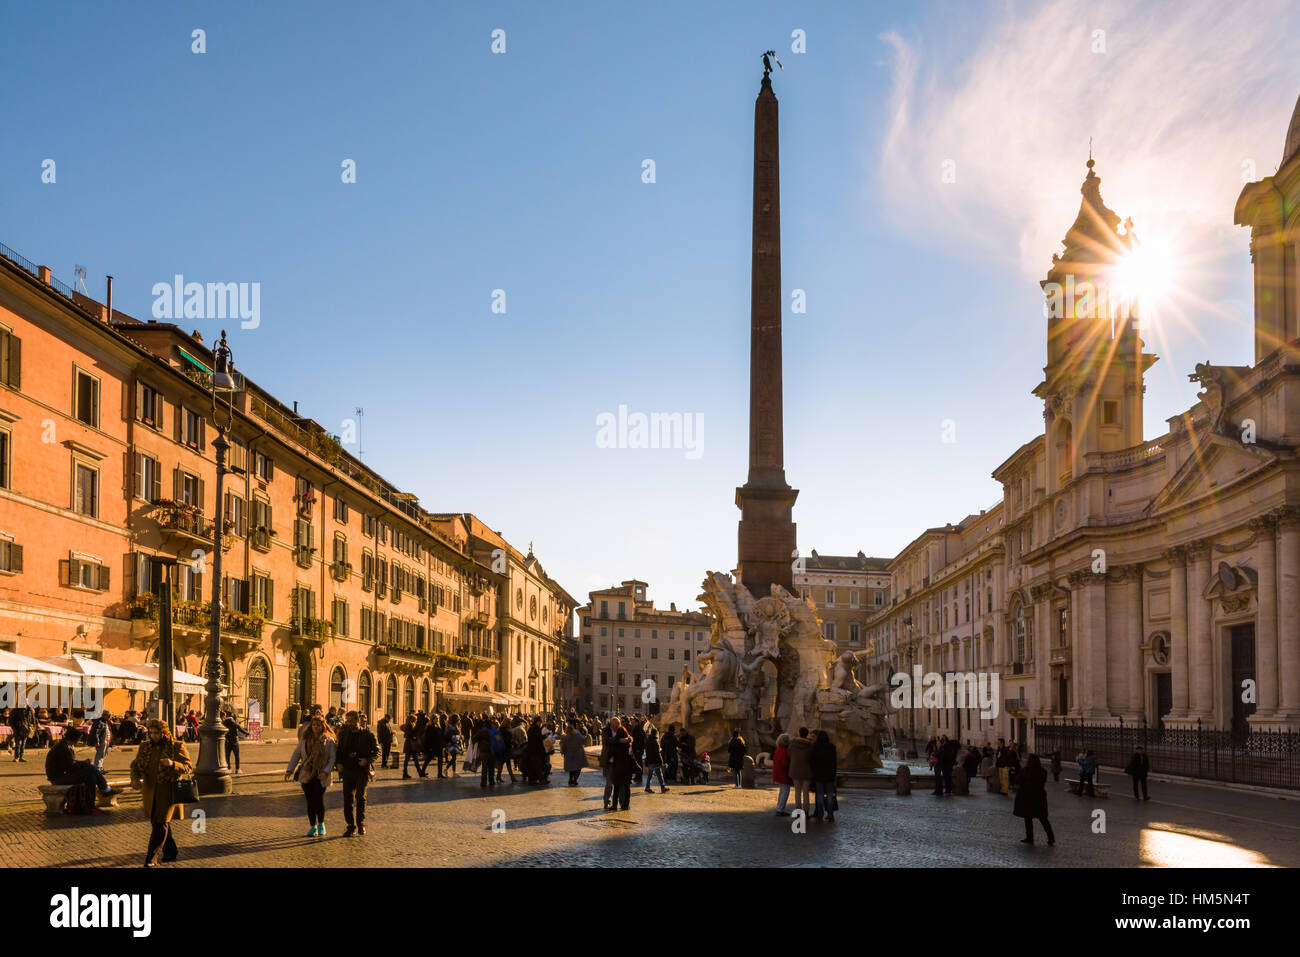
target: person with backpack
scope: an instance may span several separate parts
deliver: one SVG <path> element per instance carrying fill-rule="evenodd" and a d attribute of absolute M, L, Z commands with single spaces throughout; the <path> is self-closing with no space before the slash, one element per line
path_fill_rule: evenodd
<path fill-rule="evenodd" d="M 160 719 L 150 719 L 146 724 L 147 735 L 130 767 L 132 783 L 142 791 L 142 811 L 151 821 L 151 833 L 145 863 L 146 867 L 157 866 L 160 851 L 162 864 L 176 860 L 178 852 L 170 821 L 185 819 L 184 806 L 176 801 L 176 782 L 192 774 L 193 766 L 184 742 L 174 738 L 169 728 Z"/>
<path fill-rule="evenodd" d="M 225 728 L 224 747 L 226 761 L 232 772 L 237 775 L 240 771 L 240 759 L 239 742 L 240 736 L 250 737 L 248 730 L 240 725 L 233 712 L 227 711 L 223 719 L 222 723 Z"/>
<path fill-rule="evenodd" d="M 88 730 L 88 745 L 96 749 L 92 762 L 95 768 L 102 772 L 104 760 L 111 747 L 112 736 L 109 724 L 110 714 L 104 710 L 99 716 L 93 720 Z"/>
<path fill-rule="evenodd" d="M 355 711 L 349 711 L 340 730 L 336 750 L 343 787 L 343 810 L 346 827 L 344 837 L 351 837 L 354 833 L 365 834 L 365 793 L 373 771 L 373 760 L 378 754 L 378 744 L 373 734 L 359 725 L 359 714 Z M 353 811 L 355 801 L 355 821 Z"/>

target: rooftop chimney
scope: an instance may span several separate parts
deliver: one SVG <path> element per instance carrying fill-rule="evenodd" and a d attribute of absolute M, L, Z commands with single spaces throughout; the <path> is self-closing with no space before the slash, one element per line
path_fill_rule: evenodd
<path fill-rule="evenodd" d="M 43 265 L 38 267 L 39 277 L 42 282 L 50 285 L 52 277 L 51 268 L 47 266 Z"/>
<path fill-rule="evenodd" d="M 113 305 L 113 276 L 107 274 L 107 290 L 106 294 L 107 304 L 107 308 L 106 321 L 111 323 L 112 319 Z"/>

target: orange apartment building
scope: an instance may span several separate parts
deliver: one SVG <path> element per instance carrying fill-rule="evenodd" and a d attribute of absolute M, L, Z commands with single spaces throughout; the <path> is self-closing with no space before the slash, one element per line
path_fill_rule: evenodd
<path fill-rule="evenodd" d="M 200 336 L 166 323 L 137 321 L 73 291 L 36 266 L 0 246 L 0 647 L 31 656 L 81 654 L 122 665 L 158 659 L 157 589 L 170 566 L 175 665 L 204 675 L 209 642 L 213 529 L 217 507 L 224 515 L 221 646 L 226 702 L 247 718 L 254 702 L 265 727 L 291 726 L 295 707 L 318 703 L 360 708 L 375 717 L 434 707 L 485 710 L 488 705 L 534 709 L 555 699 L 536 679 L 554 673 L 554 655 L 532 647 L 533 692 L 513 654 L 503 667 L 503 596 L 516 577 L 554 586 L 529 590 L 543 601 L 544 620 L 528 626 L 534 639 L 563 633 L 562 618 L 577 603 L 512 548 L 509 567 L 497 571 L 466 515 L 434 515 L 344 450 L 335 437 L 249 380 L 235 397 L 223 502 L 216 502 L 215 425 L 207 382 L 214 358 Z M 110 710 L 144 705 L 121 690 L 109 698 Z"/>

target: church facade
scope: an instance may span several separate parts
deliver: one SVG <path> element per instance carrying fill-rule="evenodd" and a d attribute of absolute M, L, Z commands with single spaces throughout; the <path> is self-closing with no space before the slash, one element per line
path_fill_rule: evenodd
<path fill-rule="evenodd" d="M 1231 730 L 1237 737 L 1256 730 L 1300 730 L 1300 314 L 1296 251 L 1300 235 L 1300 104 L 1296 106 L 1278 173 L 1242 189 L 1234 220 L 1251 230 L 1255 309 L 1255 362 L 1249 366 L 1196 365 L 1187 375 L 1202 386 L 1195 406 L 1168 420 L 1168 432 L 1145 442 L 1142 437 L 1144 374 L 1157 357 L 1142 350 L 1138 310 L 1115 309 L 1103 297 L 1062 294 L 1104 287 L 1134 241 L 1132 228 L 1106 206 L 1090 159 L 1080 211 L 1042 285 L 1048 308 L 1047 366 L 1034 394 L 1043 401 L 1044 429 L 992 471 L 1003 487 L 997 548 L 986 535 L 971 544 L 997 560 L 983 576 L 990 593 L 974 654 L 945 652 L 973 640 L 969 623 L 919 632 L 922 590 L 902 587 L 903 555 L 895 560 L 892 602 L 867 623 L 874 653 L 869 671 L 876 681 L 923 661 L 949 661 L 999 672 L 1004 692 L 994 733 L 1033 747 L 1032 720 Z M 945 588 L 944 576 L 963 574 L 959 554 L 923 568 L 925 592 Z M 954 733 L 950 717 L 930 713 L 916 718 L 917 734 Z"/>

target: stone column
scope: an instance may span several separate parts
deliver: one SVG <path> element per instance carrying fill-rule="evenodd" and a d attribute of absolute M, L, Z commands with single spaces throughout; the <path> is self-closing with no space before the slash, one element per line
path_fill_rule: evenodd
<path fill-rule="evenodd" d="M 1274 717 L 1278 702 L 1278 606 L 1276 552 L 1276 516 L 1266 515 L 1251 521 L 1250 526 L 1256 537 L 1255 556 L 1258 575 L 1257 596 L 1257 616 L 1255 632 L 1255 669 L 1257 700 L 1257 710 L 1251 722 L 1257 724 L 1266 723 Z"/>
<path fill-rule="evenodd" d="M 1278 551 L 1278 642 L 1279 716 L 1285 719 L 1293 729 L 1300 727 L 1300 507 L 1289 507 L 1279 512 Z"/>
<path fill-rule="evenodd" d="M 1078 659 L 1086 678 L 1081 690 L 1080 711 L 1085 721 L 1111 717 L 1107 699 L 1107 647 L 1108 643 L 1106 577 L 1085 570 L 1076 573 L 1081 591 L 1079 603 L 1083 613 L 1081 642 L 1076 642 Z"/>
<path fill-rule="evenodd" d="M 1116 691 L 1116 701 L 1121 690 L 1127 690 L 1126 703 L 1122 709 L 1124 720 L 1131 723 L 1139 723 L 1143 714 L 1144 694 L 1143 626 L 1142 599 L 1142 565 L 1128 565 L 1121 568 L 1121 580 L 1123 587 L 1123 620 L 1120 626 L 1122 641 L 1120 652 L 1117 656 L 1118 665 Z"/>
<path fill-rule="evenodd" d="M 1213 643 L 1211 635 L 1211 604 L 1202 596 L 1209 582 L 1210 566 L 1210 543 L 1202 540 L 1188 543 L 1188 569 L 1187 600 L 1188 606 L 1189 718 L 1201 718 L 1203 723 L 1212 722 L 1214 711 L 1212 680 L 1212 663 Z"/>
<path fill-rule="evenodd" d="M 1051 627 L 1051 617 L 1050 598 L 1052 589 L 1051 584 L 1033 587 L 1031 594 L 1035 601 L 1034 610 L 1035 699 L 1034 704 L 1038 714 L 1046 716 L 1051 714 L 1050 695 L 1050 656 L 1054 645 Z"/>
<path fill-rule="evenodd" d="M 1165 557 L 1171 565 L 1170 620 L 1171 651 L 1170 660 L 1172 695 L 1172 708 L 1166 719 L 1181 719 L 1187 717 L 1189 700 L 1188 683 L 1188 646 L 1186 548 L 1181 545 L 1166 550 Z"/>

